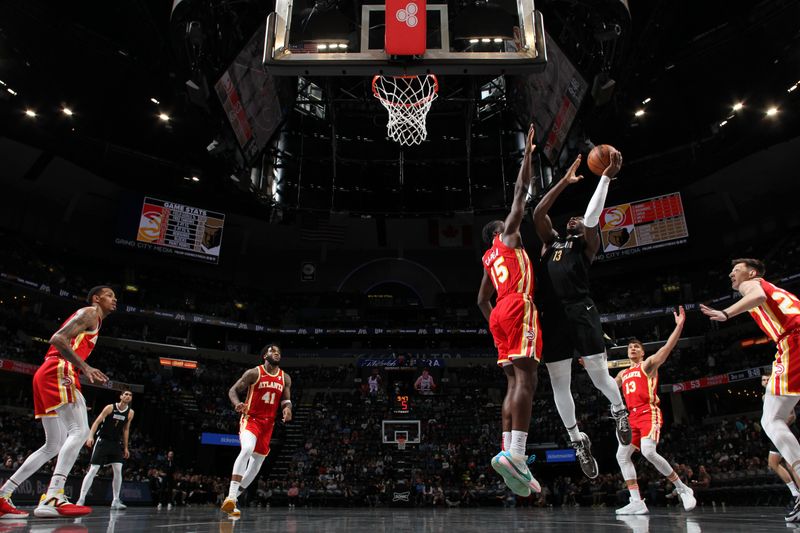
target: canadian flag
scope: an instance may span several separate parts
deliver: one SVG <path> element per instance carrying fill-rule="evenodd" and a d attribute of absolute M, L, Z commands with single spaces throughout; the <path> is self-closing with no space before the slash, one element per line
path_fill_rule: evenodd
<path fill-rule="evenodd" d="M 386 53 L 390 55 L 421 55 L 425 53 L 426 47 L 426 19 L 427 15 L 426 0 L 386 0 L 386 20 L 385 43 L 384 48 Z"/>
<path fill-rule="evenodd" d="M 449 247 L 467 247 L 472 245 L 472 225 L 468 224 L 463 224 L 461 221 L 453 219 L 433 219 L 429 221 L 429 232 L 431 244 L 438 246 Z"/>

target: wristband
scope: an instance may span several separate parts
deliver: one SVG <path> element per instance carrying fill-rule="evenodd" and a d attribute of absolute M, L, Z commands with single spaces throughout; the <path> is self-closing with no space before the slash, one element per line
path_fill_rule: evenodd
<path fill-rule="evenodd" d="M 721 312 L 722 312 L 726 319 L 726 320 L 730 318 L 729 314 L 725 310 L 721 310 Z"/>
<path fill-rule="evenodd" d="M 281 402 L 281 407 L 283 407 L 287 404 L 291 405 L 292 404 L 291 400 L 285 400 Z"/>

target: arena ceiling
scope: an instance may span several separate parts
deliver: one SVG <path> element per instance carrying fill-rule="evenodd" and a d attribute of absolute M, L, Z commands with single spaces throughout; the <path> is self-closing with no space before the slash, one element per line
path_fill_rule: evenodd
<path fill-rule="evenodd" d="M 272 202 L 229 178 L 247 172 L 248 164 L 236 156 L 231 130 L 213 91 L 205 100 L 187 87 L 187 80 L 206 81 L 211 87 L 271 9 L 271 1 L 185 1 L 186 14 L 201 24 L 190 32 L 170 21 L 170 6 L 159 0 L 136 0 L 97 4 L 15 0 L 0 4 L 0 133 L 74 161 L 111 180 L 145 193 L 154 191 L 241 212 L 270 216 Z M 748 153 L 796 136 L 800 129 L 798 114 L 800 90 L 788 91 L 800 78 L 800 1 L 636 1 L 629 4 L 631 19 L 611 57 L 599 44 L 590 7 L 604 2 L 541 0 L 535 5 L 543 12 L 548 30 L 590 81 L 605 67 L 616 84 L 610 100 L 602 106 L 588 96 L 575 125 L 564 160 L 588 145 L 583 141 L 612 143 L 624 151 L 632 196 L 676 189 Z M 379 139 L 381 123 L 372 119 L 377 106 L 365 100 L 359 80 L 328 80 L 330 91 L 345 88 L 357 95 L 332 118 L 317 120 L 292 111 L 283 127 L 290 139 L 304 138 L 303 182 L 297 165 L 287 165 L 282 215 L 290 219 L 297 208 L 363 214 L 422 215 L 458 211 L 491 211 L 505 207 L 520 155 L 514 144 L 513 115 L 501 105 L 491 116 L 477 117 L 474 102 L 445 99 L 433 115 L 433 142 L 413 153 Z M 331 121 L 344 139 L 331 151 Z M 355 139 L 364 132 L 377 132 L 373 143 Z M 207 148 L 216 139 L 220 147 L 211 154 Z M 489 80 L 459 81 L 464 87 Z M 775 106 L 778 114 L 767 117 L 766 109 Z M 170 115 L 168 123 L 158 119 L 161 113 Z M 25 115 L 25 109 L 35 110 L 36 118 Z M 736 112 L 732 106 L 739 101 L 745 106 Z M 397 170 L 401 156 L 405 172 Z"/>

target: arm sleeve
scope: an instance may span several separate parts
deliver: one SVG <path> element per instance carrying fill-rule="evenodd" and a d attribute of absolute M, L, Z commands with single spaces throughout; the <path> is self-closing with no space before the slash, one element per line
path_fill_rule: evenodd
<path fill-rule="evenodd" d="M 600 215 L 604 206 L 609 186 L 611 180 L 608 176 L 602 175 L 596 189 L 587 207 L 584 217 L 584 225 L 587 227 L 594 227 L 598 225 Z"/>

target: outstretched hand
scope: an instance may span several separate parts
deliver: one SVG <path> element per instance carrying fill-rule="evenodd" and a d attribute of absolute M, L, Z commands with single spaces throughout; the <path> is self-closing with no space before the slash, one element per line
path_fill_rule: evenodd
<path fill-rule="evenodd" d="M 582 156 L 579 154 L 573 163 L 569 168 L 564 178 L 567 184 L 571 185 L 577 183 L 583 179 L 583 175 L 576 175 L 576 172 L 582 160 Z"/>
<path fill-rule="evenodd" d="M 613 179 L 617 175 L 620 170 L 622 166 L 622 156 L 620 151 L 613 149 L 610 153 L 610 163 L 608 167 L 603 171 L 603 175 Z"/>
<path fill-rule="evenodd" d="M 703 314 L 709 317 L 712 321 L 723 322 L 729 318 L 722 311 L 711 308 L 700 303 L 700 309 Z"/>
<path fill-rule="evenodd" d="M 529 157 L 534 151 L 536 147 L 535 140 L 535 129 L 533 124 L 531 124 L 528 131 L 525 148 L 524 155 L 525 157 Z"/>
<path fill-rule="evenodd" d="M 676 326 L 682 327 L 685 322 L 686 318 L 685 310 L 683 306 L 679 306 L 678 312 L 673 312 L 674 317 Z"/>

